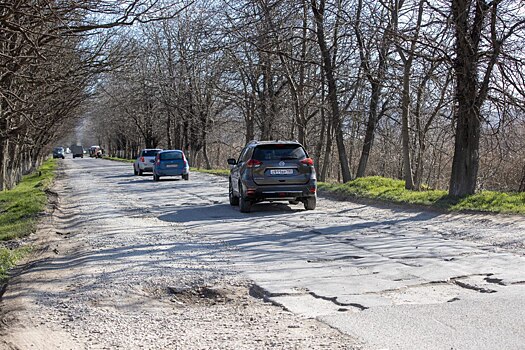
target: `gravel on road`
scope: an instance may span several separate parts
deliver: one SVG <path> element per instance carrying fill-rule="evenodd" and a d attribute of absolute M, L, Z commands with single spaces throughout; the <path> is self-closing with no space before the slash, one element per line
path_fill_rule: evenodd
<path fill-rule="evenodd" d="M 256 204 L 252 213 L 244 214 L 227 203 L 227 178 L 192 172 L 189 181 L 165 180 L 153 182 L 150 176 L 133 176 L 131 165 L 96 159 L 67 159 L 61 162 L 61 169 L 55 187 L 59 200 L 54 211 L 44 219 L 39 233 L 31 238 L 36 249 L 25 265 L 17 270 L 2 299 L 2 335 L 0 346 L 10 349 L 255 349 L 477 349 L 518 348 L 524 344 L 525 294 L 525 220 L 518 216 L 475 214 L 449 214 L 385 205 L 371 205 L 321 198 L 315 211 L 303 211 L 301 205 L 274 203 Z"/>

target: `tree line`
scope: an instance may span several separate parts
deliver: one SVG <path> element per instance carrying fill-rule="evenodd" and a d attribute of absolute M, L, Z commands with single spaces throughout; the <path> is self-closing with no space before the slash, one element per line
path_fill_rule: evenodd
<path fill-rule="evenodd" d="M 518 0 L 386 0 L 374 1 L 352 0 L 197 0 L 177 6 L 177 13 L 164 13 L 170 2 L 155 1 L 157 16 L 143 16 L 133 25 L 106 33 L 97 56 L 99 63 L 82 84 L 70 84 L 89 97 L 89 102 L 67 109 L 72 115 L 87 118 L 90 130 L 99 144 L 112 155 L 134 157 L 141 147 L 179 148 L 186 151 L 193 166 L 224 167 L 224 159 L 234 155 L 251 139 L 297 139 L 306 147 L 316 164 L 319 179 L 346 181 L 362 176 L 377 175 L 404 179 L 408 189 L 448 188 L 451 195 L 471 194 L 480 189 L 525 190 L 524 119 L 525 82 L 523 53 L 525 17 Z M 93 54 L 92 39 L 75 35 L 64 35 L 74 47 L 73 54 L 88 46 Z M 92 10 L 105 8 L 94 2 Z M 149 11 L 143 7 L 136 7 L 136 11 Z M 87 52 L 78 58 L 85 61 Z M 41 120 L 35 114 L 30 119 Z M 87 24 L 82 29 L 93 29 Z"/>
<path fill-rule="evenodd" d="M 101 0 L 84 1 L 80 0 L 5 0 L 0 3 L 0 189 L 4 190 L 13 187 L 23 175 L 33 171 L 49 153 L 51 147 L 71 133 L 89 109 L 86 103 L 93 94 L 93 88 L 98 76 L 108 69 L 111 53 L 109 43 L 112 29 L 171 16 L 182 7 L 153 0 L 123 0 L 119 1 Z"/>

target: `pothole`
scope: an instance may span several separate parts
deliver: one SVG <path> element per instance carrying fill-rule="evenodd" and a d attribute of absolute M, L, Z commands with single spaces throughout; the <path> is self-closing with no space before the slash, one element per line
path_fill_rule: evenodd
<path fill-rule="evenodd" d="M 195 286 L 191 287 L 185 287 L 181 288 L 177 287 L 167 287 L 167 293 L 170 299 L 170 301 L 180 306 L 203 305 L 210 306 L 208 305 L 225 304 L 230 303 L 240 298 L 247 297 L 248 293 L 248 289 L 246 287 L 232 286 Z"/>

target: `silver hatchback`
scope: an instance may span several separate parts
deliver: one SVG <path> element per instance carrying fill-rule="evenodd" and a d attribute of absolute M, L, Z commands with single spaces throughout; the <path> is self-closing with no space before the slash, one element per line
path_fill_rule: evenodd
<path fill-rule="evenodd" d="M 155 160 L 155 158 L 158 152 L 162 151 L 162 149 L 143 149 L 135 161 L 133 165 L 134 171 L 134 175 L 142 176 L 144 172 L 153 172 L 153 167 Z"/>

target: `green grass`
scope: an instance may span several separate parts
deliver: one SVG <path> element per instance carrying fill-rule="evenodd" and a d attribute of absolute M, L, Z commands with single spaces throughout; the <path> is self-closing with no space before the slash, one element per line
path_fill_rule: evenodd
<path fill-rule="evenodd" d="M 127 163 L 132 163 L 136 160 L 132 159 L 128 159 L 115 157 L 104 156 L 103 159 L 105 159 L 115 161 Z"/>
<path fill-rule="evenodd" d="M 470 210 L 479 211 L 483 211 L 499 213 L 504 213 L 525 214 L 525 192 L 521 193 L 511 193 L 488 191 L 483 191 L 473 195 L 460 199 L 455 203 L 451 204 L 450 209 L 460 211 Z"/>
<path fill-rule="evenodd" d="M 12 249 L 5 248 L 1 247 L 0 250 L 0 282 L 5 281 L 7 277 L 7 273 L 9 269 L 16 265 L 17 261 L 18 261 L 30 252 L 31 248 L 27 247 L 23 247 Z"/>
<path fill-rule="evenodd" d="M 230 170 L 228 169 L 210 169 L 194 168 L 190 168 L 191 171 L 193 171 L 210 174 L 221 176 L 229 176 L 230 172 Z"/>
<path fill-rule="evenodd" d="M 57 162 L 53 159 L 49 159 L 34 173 L 23 178 L 22 180 L 14 189 L 0 192 L 0 240 L 5 241 L 23 237 L 35 232 L 37 219 L 38 214 L 44 210 L 47 203 L 47 196 L 45 192 L 50 186 L 53 180 Z M 4 278 L 7 270 L 14 265 L 19 258 L 27 251 L 27 248 L 21 248 L 12 250 L 2 247 L 0 250 L 0 278 Z"/>
<path fill-rule="evenodd" d="M 356 179 L 343 184 L 323 183 L 318 184 L 319 190 L 336 193 L 358 198 L 366 198 L 404 204 L 423 205 L 453 211 L 484 211 L 496 213 L 500 213 L 525 214 L 525 193 L 507 193 L 487 191 L 483 191 L 474 195 L 461 198 L 451 198 L 446 191 L 428 189 L 420 191 L 412 191 L 404 189 L 404 181 L 375 176 Z"/>

